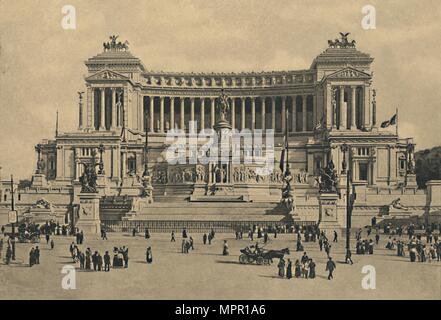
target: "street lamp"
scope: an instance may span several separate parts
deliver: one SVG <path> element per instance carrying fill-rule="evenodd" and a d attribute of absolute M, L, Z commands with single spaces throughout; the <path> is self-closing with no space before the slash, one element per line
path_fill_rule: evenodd
<path fill-rule="evenodd" d="M 148 129 L 149 117 L 147 113 L 146 112 L 145 119 L 145 135 L 144 154 L 144 169 L 143 176 L 146 177 L 149 175 L 148 172 Z"/>
<path fill-rule="evenodd" d="M 18 222 L 18 215 L 15 211 L 14 192 L 14 188 L 13 175 L 11 175 L 11 209 L 12 215 L 13 213 L 15 217 L 14 220 L 16 221 L 12 221 L 12 234 L 10 238 L 11 240 L 12 254 L 11 258 L 14 262 L 15 260 L 15 224 L 19 223 Z"/>
<path fill-rule="evenodd" d="M 342 169 L 342 174 L 346 173 L 346 247 L 347 253 L 350 249 L 350 239 L 351 223 L 353 206 L 356 196 L 355 192 L 351 192 L 351 186 L 352 174 L 351 165 L 347 166 L 346 151 L 349 152 L 352 148 L 345 143 L 341 146 L 341 150 L 343 154 Z M 350 161 L 350 154 L 348 153 L 348 158 Z"/>

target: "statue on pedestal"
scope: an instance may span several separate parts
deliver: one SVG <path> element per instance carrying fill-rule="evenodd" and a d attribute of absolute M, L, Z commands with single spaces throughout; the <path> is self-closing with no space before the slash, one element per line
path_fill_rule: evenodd
<path fill-rule="evenodd" d="M 95 156 L 95 152 L 93 152 L 92 155 L 92 162 L 87 164 L 84 164 L 84 171 L 83 175 L 79 179 L 82 187 L 81 190 L 82 193 L 97 193 L 97 185 L 96 181 L 97 181 L 96 167 Z"/>
<path fill-rule="evenodd" d="M 220 117 L 220 122 L 226 122 L 227 120 L 227 115 L 230 109 L 229 103 L 228 100 L 228 96 L 225 94 L 224 89 L 222 89 L 217 106 L 217 109 L 219 113 Z"/>
<path fill-rule="evenodd" d="M 293 190 L 291 183 L 293 179 L 293 176 L 292 176 L 288 166 L 287 166 L 285 174 L 283 178 L 282 197 L 281 202 L 286 208 L 291 215 L 294 212 L 295 206 Z"/>
<path fill-rule="evenodd" d="M 335 167 L 332 160 L 330 160 L 327 165 L 324 169 L 320 169 L 320 176 L 318 181 L 319 187 L 319 192 L 322 193 L 331 193 L 338 192 L 337 187 L 338 176 L 336 172 Z"/>

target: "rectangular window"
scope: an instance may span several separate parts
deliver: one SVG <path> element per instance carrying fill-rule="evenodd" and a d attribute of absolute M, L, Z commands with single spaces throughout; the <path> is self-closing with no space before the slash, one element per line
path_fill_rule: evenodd
<path fill-rule="evenodd" d="M 368 164 L 366 163 L 359 163 L 359 180 L 362 181 L 367 181 L 368 179 Z"/>

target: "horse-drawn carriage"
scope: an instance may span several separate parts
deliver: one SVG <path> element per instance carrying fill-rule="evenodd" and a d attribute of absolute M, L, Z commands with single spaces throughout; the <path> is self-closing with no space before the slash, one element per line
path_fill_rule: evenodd
<path fill-rule="evenodd" d="M 247 247 L 240 250 L 241 254 L 239 257 L 239 262 L 242 264 L 251 264 L 255 262 L 259 265 L 268 265 L 272 263 L 274 258 L 283 258 L 285 254 L 290 254 L 288 247 L 280 250 L 268 250 L 256 248 L 252 251 L 252 247 Z"/>

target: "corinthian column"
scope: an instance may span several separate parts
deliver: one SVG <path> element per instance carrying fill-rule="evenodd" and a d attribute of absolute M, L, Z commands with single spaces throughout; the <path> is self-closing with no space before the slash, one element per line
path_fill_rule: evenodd
<path fill-rule="evenodd" d="M 190 98 L 191 105 L 190 106 L 190 121 L 194 121 L 195 119 L 195 98 L 191 97 L 193 98 Z"/>
<path fill-rule="evenodd" d="M 211 100 L 211 126 L 213 127 L 215 124 L 215 98 L 210 98 Z"/>
<path fill-rule="evenodd" d="M 175 118 L 174 109 L 175 101 L 174 97 L 170 97 L 170 129 L 174 129 L 175 128 L 174 121 L 175 123 Z"/>
<path fill-rule="evenodd" d="M 99 130 L 105 130 L 105 90 L 104 88 L 100 88 L 101 99 L 100 104 L 100 123 Z"/>
<path fill-rule="evenodd" d="M 164 132 L 164 98 L 162 95 L 160 98 L 160 132 Z"/>
<path fill-rule="evenodd" d="M 205 98 L 200 98 L 201 108 L 200 113 L 201 111 L 201 117 L 200 115 L 201 121 L 200 128 L 201 130 L 205 129 Z"/>
<path fill-rule="evenodd" d="M 303 95 L 302 98 L 302 131 L 307 131 L 307 95 Z"/>
<path fill-rule="evenodd" d="M 265 97 L 262 97 L 261 100 L 261 126 L 262 130 L 265 130 L 265 126 L 266 108 L 266 101 Z"/>
<path fill-rule="evenodd" d="M 185 109 L 184 111 L 185 98 L 180 97 L 180 128 L 181 130 L 185 130 Z"/>
<path fill-rule="evenodd" d="M 154 97 L 152 96 L 150 96 L 150 104 L 149 108 L 150 116 L 150 132 L 154 132 Z"/>
<path fill-rule="evenodd" d="M 256 126 L 255 124 L 256 120 L 255 109 L 255 97 L 252 97 L 251 100 L 251 112 L 252 110 L 251 115 L 252 119 L 251 124 L 251 130 L 254 130 Z"/>
<path fill-rule="evenodd" d="M 112 113 L 111 122 L 111 129 L 115 129 L 116 123 L 116 88 L 111 88 L 112 96 L 112 110 L 111 115 Z"/>
<path fill-rule="evenodd" d="M 241 128 L 242 130 L 245 129 L 246 125 L 245 116 L 245 106 L 246 98 L 242 98 L 241 103 Z"/>
<path fill-rule="evenodd" d="M 346 106 L 344 102 L 344 96 L 345 90 L 344 86 L 341 86 L 340 89 L 340 130 L 345 130 L 347 127 L 347 110 Z"/>
<path fill-rule="evenodd" d="M 350 129 L 354 129 L 356 126 L 356 86 L 351 86 L 351 114 Z"/>
<path fill-rule="evenodd" d="M 282 123 L 282 132 L 285 133 L 286 127 L 286 97 L 284 96 L 281 97 L 282 107 L 281 117 Z"/>
<path fill-rule="evenodd" d="M 231 125 L 234 130 L 235 128 L 235 98 L 233 97 L 231 101 Z"/>
<path fill-rule="evenodd" d="M 272 128 L 270 129 L 276 130 L 276 112 L 275 97 L 271 97 L 271 124 Z"/>
<path fill-rule="evenodd" d="M 291 97 L 292 103 L 292 113 L 291 117 L 292 125 L 292 132 L 296 132 L 297 130 L 296 116 L 297 110 L 297 103 L 296 105 L 297 99 L 296 100 L 297 95 L 296 97 L 295 95 Z"/>

